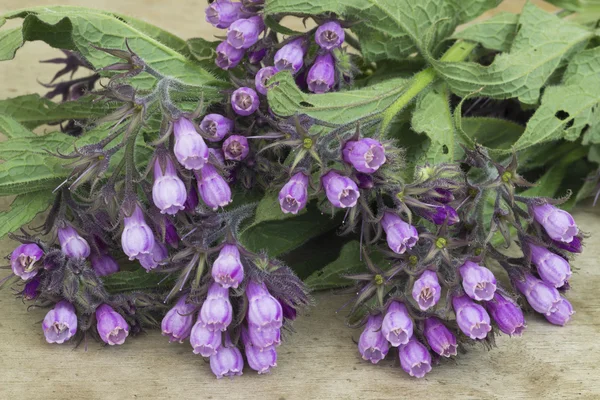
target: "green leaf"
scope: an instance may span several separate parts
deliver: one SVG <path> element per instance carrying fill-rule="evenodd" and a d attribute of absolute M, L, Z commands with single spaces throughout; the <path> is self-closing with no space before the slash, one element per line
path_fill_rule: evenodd
<path fill-rule="evenodd" d="M 490 66 L 485 66 L 472 62 L 441 62 L 430 57 L 429 59 L 441 77 L 447 81 L 453 91 L 461 97 L 480 90 L 479 95 L 502 99 L 514 97 L 527 104 L 536 104 L 540 94 L 540 90 L 555 70 L 576 51 L 584 47 L 588 39 L 594 34 L 581 26 L 559 18 L 538 8 L 527 2 L 519 19 L 520 28 L 509 52 L 498 55 Z"/>
<path fill-rule="evenodd" d="M 600 2 L 597 0 L 546 0 L 547 2 L 552 4 L 557 7 L 565 9 L 571 11 L 581 13 L 600 13 Z"/>
<path fill-rule="evenodd" d="M 524 132 L 524 127 L 514 122 L 497 118 L 483 117 L 462 117 L 462 127 L 465 133 L 474 141 L 482 145 L 492 149 L 503 149 L 510 150 L 512 146 Z"/>
<path fill-rule="evenodd" d="M 133 271 L 123 271 L 112 274 L 102 278 L 105 289 L 111 294 L 122 293 L 145 290 L 160 290 L 158 289 L 169 290 L 172 286 L 172 279 L 165 279 L 165 275 L 156 273 L 152 273 L 140 268 Z"/>
<path fill-rule="evenodd" d="M 481 22 L 470 25 L 463 30 L 454 34 L 452 38 L 459 39 L 468 40 L 480 43 L 484 47 L 491 50 L 495 50 L 503 52 L 508 52 L 518 31 L 517 28 L 519 16 L 515 14 L 505 12 L 501 12 Z"/>
<path fill-rule="evenodd" d="M 10 139 L 22 138 L 29 137 L 35 137 L 35 134 L 25 127 L 13 118 L 9 116 L 5 115 L 0 115 L 0 133 Z M 0 151 L 0 158 L 2 155 Z"/>
<path fill-rule="evenodd" d="M 22 46 L 23 42 L 22 32 L 20 28 L 16 28 L 8 29 L 0 31 L 0 61 L 10 60 L 14 58 L 16 51 Z"/>
<path fill-rule="evenodd" d="M 52 194 L 46 190 L 24 194 L 17 196 L 12 203 L 9 210 L 0 212 L 0 238 L 11 232 L 16 230 L 33 220 L 37 214 L 46 210 L 52 201 Z"/>
<path fill-rule="evenodd" d="M 68 171 L 62 166 L 58 159 L 48 155 L 30 152 L 25 152 L 13 156 L 6 162 L 0 164 L 0 196 L 30 193 L 45 190 L 52 190 L 68 175 Z"/>
<path fill-rule="evenodd" d="M 353 282 L 342 276 L 358 273 L 365 269 L 365 263 L 361 259 L 360 243 L 355 240 L 347 243 L 343 246 L 337 259 L 326 266 L 322 269 L 315 272 L 305 280 L 306 285 L 312 290 L 321 290 L 347 286 Z"/>
<path fill-rule="evenodd" d="M 217 67 L 215 63 L 216 55 L 216 46 L 222 42 L 218 41 L 209 41 L 202 38 L 192 38 L 187 41 L 186 44 L 191 57 L 197 61 L 204 69 L 210 72 L 219 78 L 225 81 L 229 79 L 228 72 Z"/>

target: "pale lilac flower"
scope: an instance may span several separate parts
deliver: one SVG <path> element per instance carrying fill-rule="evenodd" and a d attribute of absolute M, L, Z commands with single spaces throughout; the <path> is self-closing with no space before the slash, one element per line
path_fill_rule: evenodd
<path fill-rule="evenodd" d="M 489 316 L 482 306 L 473 302 L 468 296 L 462 295 L 464 296 L 455 296 L 452 301 L 456 316 L 456 320 L 461 331 L 472 339 L 484 339 L 491 330 L 491 321 Z"/>
<path fill-rule="evenodd" d="M 535 277 L 530 274 L 526 274 L 523 280 L 515 279 L 514 281 L 515 285 L 520 292 L 524 294 L 528 302 L 535 311 L 545 315 L 549 315 L 556 311 L 559 304 L 562 300 L 556 288 Z"/>
<path fill-rule="evenodd" d="M 235 113 L 242 116 L 248 116 L 254 113 L 258 108 L 260 104 L 260 100 L 255 90 L 247 87 L 241 87 L 233 92 L 231 96 L 231 105 Z"/>
<path fill-rule="evenodd" d="M 214 282 L 209 288 L 207 297 L 202 306 L 200 312 L 200 318 L 208 330 L 215 331 L 225 331 L 232 321 L 233 315 L 233 311 L 231 303 L 229 299 L 229 290 Z"/>
<path fill-rule="evenodd" d="M 430 317 L 425 320 L 423 333 L 429 345 L 434 352 L 444 357 L 457 356 L 457 341 L 455 336 L 438 318 Z"/>
<path fill-rule="evenodd" d="M 223 177 L 219 174 L 216 168 L 209 164 L 207 164 L 201 169 L 200 174 L 196 174 L 198 181 L 198 189 L 201 197 L 205 204 L 215 211 L 220 207 L 223 207 L 232 202 L 232 195 L 230 187 Z"/>
<path fill-rule="evenodd" d="M 549 204 L 544 204 L 533 207 L 533 214 L 536 221 L 543 226 L 550 238 L 554 240 L 566 243 L 571 243 L 579 231 L 572 216 L 567 212 Z"/>
<path fill-rule="evenodd" d="M 419 306 L 422 311 L 425 311 L 437 304 L 441 296 L 441 287 L 437 275 L 434 271 L 426 270 L 421 275 L 414 283 L 412 291 L 412 296 Z"/>
<path fill-rule="evenodd" d="M 308 200 L 308 188 L 309 178 L 306 174 L 299 172 L 294 175 L 280 190 L 278 198 L 281 209 L 284 214 L 290 213 L 292 214 L 296 214 L 301 210 L 305 208 Z"/>
<path fill-rule="evenodd" d="M 260 33 L 264 30 L 265 26 L 261 16 L 254 16 L 252 17 L 243 19 L 239 19 L 235 21 L 229 26 L 227 34 L 227 42 L 236 49 L 247 49 L 253 45 L 258 41 Z"/>
<path fill-rule="evenodd" d="M 333 56 L 329 53 L 317 56 L 317 57 L 314 63 L 311 67 L 307 75 L 307 84 L 310 91 L 317 94 L 325 93 L 331 90 L 335 83 L 335 66 Z"/>
<path fill-rule="evenodd" d="M 225 160 L 240 161 L 244 159 L 248 156 L 249 152 L 249 146 L 248 141 L 246 137 L 241 135 L 232 135 L 223 142 L 222 148 Z"/>
<path fill-rule="evenodd" d="M 174 122 L 174 132 L 175 138 L 174 153 L 179 163 L 189 170 L 200 170 L 206 163 L 209 156 L 209 150 L 201 135 L 196 130 L 193 123 L 188 118 L 181 118 Z"/>
<path fill-rule="evenodd" d="M 175 166 L 167 156 L 164 160 L 164 172 L 158 157 L 155 161 L 154 166 L 154 183 L 152 189 L 152 196 L 155 206 L 160 210 L 161 214 L 175 215 L 179 211 L 185 209 L 185 202 L 187 197 L 187 193 L 185 185 L 178 175 Z"/>
<path fill-rule="evenodd" d="M 61 247 L 63 253 L 70 257 L 79 258 L 87 258 L 90 254 L 90 247 L 87 241 L 77 233 L 77 232 L 71 225 L 67 225 L 64 227 L 58 229 L 58 237 Z"/>
<path fill-rule="evenodd" d="M 543 281 L 553 286 L 558 288 L 563 286 L 571 276 L 572 272 L 569 264 L 567 260 L 543 247 L 531 244 L 530 243 L 531 256 L 532 262 L 536 265 L 538 273 Z"/>
<path fill-rule="evenodd" d="M 281 328 L 283 321 L 283 312 L 281 304 L 270 294 L 264 283 L 257 283 L 253 281 L 249 281 L 246 290 L 246 295 L 248 299 L 248 310 L 247 319 L 249 323 L 261 330 L 276 329 Z"/>
<path fill-rule="evenodd" d="M 151 252 L 147 254 L 143 254 L 137 257 L 143 268 L 149 271 L 159 266 L 161 262 L 165 260 L 168 256 L 168 251 L 165 245 L 159 241 L 155 240 L 153 248 Z"/>
<path fill-rule="evenodd" d="M 132 214 L 132 215 L 124 218 L 124 227 L 121 239 L 122 249 L 131 261 L 137 258 L 151 253 L 155 246 L 155 239 L 152 231 L 145 221 L 141 208 L 137 204 Z"/>
<path fill-rule="evenodd" d="M 106 343 L 110 345 L 122 345 L 129 334 L 129 326 L 123 317 L 106 304 L 103 304 L 97 308 L 95 313 L 97 322 L 97 329 L 101 339 Z"/>
<path fill-rule="evenodd" d="M 356 184 L 353 180 L 348 177 L 341 175 L 333 171 L 331 171 L 321 177 L 321 181 L 326 193 L 326 195 L 329 201 L 334 207 L 341 208 L 350 208 L 355 206 L 360 196 L 360 193 Z"/>
<path fill-rule="evenodd" d="M 114 273 L 119 272 L 120 269 L 118 264 L 113 257 L 107 254 L 98 254 L 94 253 L 90 258 L 92 267 L 95 271 L 96 275 L 101 277 L 110 275 Z"/>
<path fill-rule="evenodd" d="M 415 227 L 402 220 L 399 216 L 394 213 L 389 212 L 385 212 L 381 222 L 384 231 L 385 231 L 389 248 L 397 254 L 403 254 L 417 243 L 418 239 L 418 233 Z"/>
<path fill-rule="evenodd" d="M 485 303 L 485 306 L 501 331 L 511 336 L 521 336 L 526 327 L 524 316 L 522 311 L 518 305 L 508 298 L 497 292 L 496 292 L 493 300 Z"/>
<path fill-rule="evenodd" d="M 497 284 L 496 278 L 490 270 L 471 261 L 467 261 L 458 269 L 462 278 L 462 285 L 467 295 L 473 299 L 480 301 L 485 300 L 491 300 L 494 296 Z"/>
<path fill-rule="evenodd" d="M 418 378 L 422 378 L 432 369 L 431 365 L 432 361 L 431 356 L 426 347 L 415 338 L 411 338 L 409 342 L 399 348 L 399 355 L 402 369 L 411 376 Z"/>
<path fill-rule="evenodd" d="M 245 352 L 249 367 L 259 373 L 257 374 L 262 374 L 269 373 L 271 368 L 277 367 L 277 353 L 275 347 L 270 347 L 261 349 L 251 344 L 245 344 Z"/>
<path fill-rule="evenodd" d="M 253 345 L 260 349 L 279 346 L 281 342 L 281 333 L 280 329 L 272 328 L 274 329 L 260 329 L 251 323 L 248 328 L 248 335 Z"/>
<path fill-rule="evenodd" d="M 221 250 L 216 260 L 214 261 L 211 272 L 213 279 L 224 288 L 237 288 L 244 278 L 244 270 L 241 262 L 239 250 L 236 245 L 230 244 L 226 244 Z"/>
<path fill-rule="evenodd" d="M 271 66 L 262 68 L 258 71 L 255 77 L 255 87 L 258 92 L 264 95 L 267 95 L 267 84 L 268 80 L 278 72 L 276 68 Z"/>
<path fill-rule="evenodd" d="M 224 41 L 216 47 L 216 53 L 215 64 L 220 68 L 224 70 L 228 70 L 237 66 L 241 61 L 245 53 L 244 49 L 237 49 L 230 45 L 227 41 Z"/>
<path fill-rule="evenodd" d="M 37 275 L 37 262 L 43 257 L 44 253 L 38 245 L 32 243 L 28 244 L 21 244 L 11 253 L 11 266 L 12 272 L 23 280 L 27 280 Z"/>
<path fill-rule="evenodd" d="M 368 174 L 373 173 L 379 169 L 386 161 L 385 149 L 379 141 L 369 138 L 365 138 L 358 140 L 352 140 L 345 143 L 342 152 L 344 161 L 352 165 L 357 171 Z"/>
<path fill-rule="evenodd" d="M 345 33 L 343 29 L 339 23 L 334 21 L 330 21 L 323 24 L 317 28 L 315 35 L 315 40 L 319 46 L 323 49 L 328 51 L 341 46 L 344 41 L 345 37 Z"/>
<path fill-rule="evenodd" d="M 206 14 L 206 21 L 218 28 L 223 29 L 227 28 L 235 21 L 239 19 L 242 13 L 241 10 L 242 3 L 229 0 L 216 0 L 206 8 L 205 12 Z"/>
<path fill-rule="evenodd" d="M 206 135 L 208 140 L 212 142 L 219 142 L 234 130 L 234 121 L 219 114 L 209 114 L 205 116 L 199 126 Z"/>
<path fill-rule="evenodd" d="M 222 347 L 222 332 L 219 330 L 209 330 L 204 322 L 199 318 L 192 328 L 190 338 L 190 343 L 193 348 L 193 354 L 199 354 L 204 357 L 213 357 Z"/>
<path fill-rule="evenodd" d="M 385 338 L 389 341 L 392 346 L 397 347 L 407 343 L 413 334 L 413 322 L 405 305 L 397 301 L 393 301 L 388 308 L 383 320 L 381 330 Z"/>
<path fill-rule="evenodd" d="M 561 296 L 561 300 L 555 308 L 555 310 L 548 315 L 544 315 L 546 319 L 553 324 L 563 326 L 567 324 L 570 321 L 571 317 L 575 312 L 571 304 L 568 300 Z"/>
<path fill-rule="evenodd" d="M 174 307 L 168 311 L 162 320 L 161 324 L 162 336 L 168 336 L 170 342 L 179 342 L 181 343 L 190 336 L 194 318 L 193 314 L 197 306 L 186 302 L 188 296 L 182 296 L 177 302 Z"/>
<path fill-rule="evenodd" d="M 70 303 L 63 300 L 56 304 L 54 308 L 47 313 L 43 321 L 42 326 L 47 343 L 56 343 L 61 344 L 68 340 L 76 334 L 78 325 L 77 317 L 74 306 Z"/>
<path fill-rule="evenodd" d="M 389 350 L 389 344 L 382 331 L 383 316 L 380 314 L 375 316 L 370 316 L 364 330 L 359 338 L 358 347 L 360 353 L 363 359 L 375 364 L 385 358 Z"/>
<path fill-rule="evenodd" d="M 293 41 L 285 45 L 277 51 L 274 57 L 274 66 L 279 71 L 289 70 L 292 74 L 296 74 L 303 66 L 305 51 L 304 40 L 301 38 Z"/>
<path fill-rule="evenodd" d="M 227 376 L 229 377 L 242 375 L 242 372 L 244 365 L 242 354 L 238 348 L 234 347 L 220 346 L 216 353 L 210 356 L 210 365 L 212 372 L 216 375 L 217 379 Z"/>

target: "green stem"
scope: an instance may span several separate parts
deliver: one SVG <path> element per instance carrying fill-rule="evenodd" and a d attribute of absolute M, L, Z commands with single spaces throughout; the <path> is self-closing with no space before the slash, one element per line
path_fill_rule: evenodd
<path fill-rule="evenodd" d="M 404 93 L 390 106 L 384 111 L 381 128 L 382 132 L 386 131 L 394 117 L 420 93 L 436 79 L 437 75 L 433 67 L 430 67 L 414 75 L 412 83 Z M 468 42 L 458 41 L 445 52 L 440 61 L 451 62 L 456 62 L 463 61 L 470 54 L 477 44 L 472 42 Z"/>

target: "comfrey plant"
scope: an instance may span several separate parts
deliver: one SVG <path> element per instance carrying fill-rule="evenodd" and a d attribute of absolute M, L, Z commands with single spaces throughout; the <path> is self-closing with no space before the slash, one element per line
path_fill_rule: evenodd
<path fill-rule="evenodd" d="M 455 29 L 497 5 L 500 1 L 384 0 L 365 2 L 330 0 L 214 0 L 204 8 L 206 22 L 224 31 L 219 41 L 183 40 L 139 20 L 107 12 L 67 7 L 36 8 L 3 15 L 1 20 L 23 18 L 23 27 L 3 30 L 2 59 L 10 59 L 26 40 L 43 40 L 66 55 L 46 62 L 65 65 L 47 86 L 52 90 L 44 97 L 29 95 L 0 101 L 0 128 L 8 140 L 0 143 L 0 196 L 16 196 L 10 209 L 0 214 L 0 233 L 20 242 L 9 257 L 12 273 L 3 281 L 34 306 L 49 309 L 41 328 L 48 343 L 78 342 L 93 337 L 109 345 L 121 345 L 141 331 L 158 326 L 170 342 L 190 342 L 192 352 L 208 359 L 215 377 L 241 375 L 246 366 L 262 375 L 277 365 L 277 349 L 292 331 L 291 323 L 312 301 L 308 291 L 349 286 L 353 297 L 347 305 L 349 327 L 363 328 L 357 346 L 361 357 L 374 364 L 397 355 L 402 369 L 411 376 L 423 377 L 438 363 L 479 342 L 491 348 L 496 334 L 520 336 L 526 328 L 525 311 L 540 313 L 552 324 L 565 325 L 575 313 L 567 298 L 573 254 L 581 252 L 585 236 L 566 209 L 594 192 L 598 155 L 595 112 L 600 84 L 600 55 L 595 37 L 596 15 L 589 10 L 584 20 L 572 11 L 587 11 L 578 2 L 560 1 L 565 10 L 552 15 L 528 3 L 520 15 L 498 14 L 492 21 Z M 300 32 L 281 24 L 287 16 L 303 18 L 309 27 Z M 86 77 L 52 83 L 79 68 L 91 71 Z M 37 136 L 30 130 L 45 124 L 60 126 L 57 131 Z M 46 211 L 43 224 L 30 223 L 37 214 Z"/>

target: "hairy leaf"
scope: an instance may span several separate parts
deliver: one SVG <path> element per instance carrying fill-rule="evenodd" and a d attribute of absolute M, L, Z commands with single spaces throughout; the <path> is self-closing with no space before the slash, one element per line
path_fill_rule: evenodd
<path fill-rule="evenodd" d="M 0 61 L 10 60 L 10 59 L 14 58 L 16 51 L 22 46 L 23 42 L 22 32 L 20 28 L 16 28 L 8 29 L 0 31 Z"/>
<path fill-rule="evenodd" d="M 165 275 L 156 273 L 151 273 L 141 268 L 131 271 L 123 271 L 103 277 L 102 279 L 105 289 L 110 293 L 124 293 L 142 290 L 155 290 L 162 289 L 167 290 L 171 288 L 173 283 L 171 279 L 165 279 Z"/>
<path fill-rule="evenodd" d="M 524 127 L 514 122 L 497 118 L 483 117 L 462 117 L 462 127 L 465 132 L 471 139 L 480 144 L 489 148 L 496 149 L 503 149 L 510 150 L 512 146 L 524 132 Z"/>
<path fill-rule="evenodd" d="M 4 135 L 9 139 L 13 139 L 29 137 L 33 137 L 36 135 L 13 118 L 9 116 L 5 115 L 0 115 L 0 134 Z M 2 155 L 0 151 L 0 156 Z"/>
<path fill-rule="evenodd" d="M 514 14 L 505 12 L 501 12 L 481 22 L 469 26 L 463 30 L 454 34 L 452 38 L 459 39 L 468 40 L 480 43 L 485 48 L 504 52 L 508 52 L 517 33 L 517 24 L 520 16 Z"/>
<path fill-rule="evenodd" d="M 52 194 L 47 190 L 40 191 L 24 194 L 17 196 L 12 203 L 9 210 L 0 212 L 0 238 L 11 232 L 16 230 L 32 221 L 38 213 L 45 211 L 52 201 Z"/>
<path fill-rule="evenodd" d="M 358 241 L 351 241 L 343 246 L 337 259 L 324 267 L 324 268 L 315 272 L 304 281 L 311 290 L 321 290 L 347 286 L 353 282 L 343 276 L 357 273 L 363 271 L 365 267 L 364 263 L 361 259 L 360 245 Z"/>

